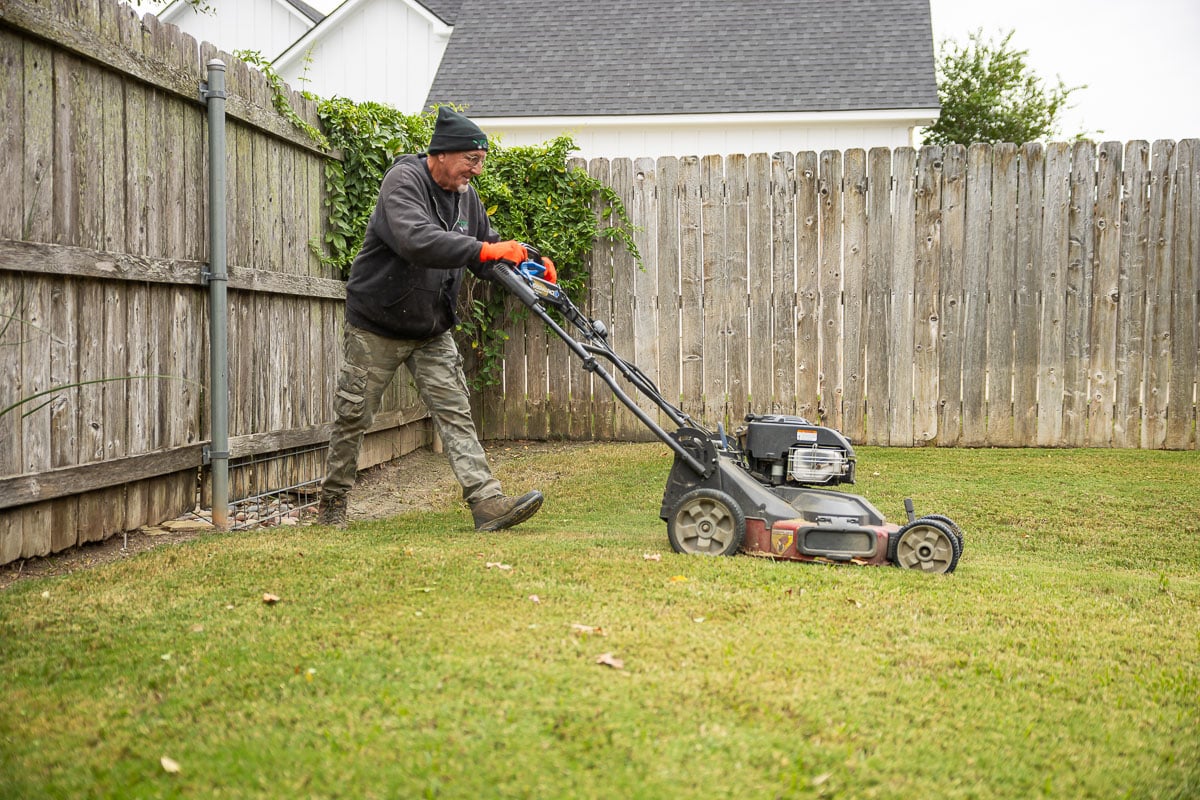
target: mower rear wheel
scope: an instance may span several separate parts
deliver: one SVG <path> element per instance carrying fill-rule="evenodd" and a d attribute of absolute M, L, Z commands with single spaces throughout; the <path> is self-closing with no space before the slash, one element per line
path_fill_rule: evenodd
<path fill-rule="evenodd" d="M 698 487 L 682 497 L 668 518 L 667 525 L 668 537 L 673 550 L 678 553 L 720 556 L 734 555 L 740 548 L 746 532 L 745 515 L 735 501 L 727 494 L 718 490 Z"/>
<path fill-rule="evenodd" d="M 907 525 L 900 530 L 897 537 L 895 552 L 895 563 L 902 568 L 915 569 L 931 573 L 946 574 L 954 571 L 962 552 L 962 546 L 959 539 L 951 529 L 943 523 L 927 518 L 921 518 Z"/>

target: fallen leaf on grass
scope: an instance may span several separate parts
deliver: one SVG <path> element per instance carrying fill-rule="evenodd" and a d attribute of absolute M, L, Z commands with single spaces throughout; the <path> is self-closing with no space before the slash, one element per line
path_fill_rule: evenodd
<path fill-rule="evenodd" d="M 540 599 L 538 595 L 532 593 L 528 599 L 535 604 L 540 604 Z"/>
<path fill-rule="evenodd" d="M 812 780 L 812 784 L 814 787 L 818 787 L 827 782 L 832 775 L 831 773 L 824 773 L 814 777 Z"/>
<path fill-rule="evenodd" d="M 606 634 L 602 628 L 598 626 L 590 626 L 576 623 L 571 625 L 572 632 L 578 635 L 594 635 L 605 636 Z"/>
<path fill-rule="evenodd" d="M 511 570 L 513 566 L 499 562 L 487 562 L 485 566 L 489 569 L 493 568 L 497 568 L 501 570 Z"/>
<path fill-rule="evenodd" d="M 670 582 L 688 582 L 688 577 L 681 575 L 675 575 L 670 578 Z"/>
<path fill-rule="evenodd" d="M 181 771 L 181 767 L 179 763 L 165 755 L 160 758 L 160 763 L 165 772 L 172 774 L 176 774 Z"/>
<path fill-rule="evenodd" d="M 615 669 L 623 669 L 624 663 L 622 659 L 614 657 L 612 653 L 603 653 L 596 660 L 597 664 L 605 665 Z"/>
<path fill-rule="evenodd" d="M 271 593 L 264 593 L 263 597 L 263 601 L 265 604 L 272 605 L 279 602 L 281 598 L 278 596 Z"/>
<path fill-rule="evenodd" d="M 660 553 L 643 553 L 643 560 L 649 561 L 660 562 L 662 557 Z"/>

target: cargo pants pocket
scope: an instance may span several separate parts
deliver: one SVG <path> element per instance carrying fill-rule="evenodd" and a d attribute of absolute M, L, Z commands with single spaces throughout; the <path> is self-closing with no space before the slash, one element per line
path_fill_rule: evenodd
<path fill-rule="evenodd" d="M 340 372 L 334 400 L 335 413 L 349 425 L 358 424 L 362 419 L 365 411 L 368 376 L 368 370 L 363 367 L 351 364 L 344 364 Z"/>

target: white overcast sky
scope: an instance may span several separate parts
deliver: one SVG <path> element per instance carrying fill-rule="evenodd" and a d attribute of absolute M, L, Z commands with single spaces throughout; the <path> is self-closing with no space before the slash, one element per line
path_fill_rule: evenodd
<path fill-rule="evenodd" d="M 1071 96 L 1072 107 L 1062 117 L 1061 132 L 1066 139 L 1081 131 L 1098 140 L 1176 139 L 1200 137 L 1200 0 L 930 0 L 935 47 L 948 38 L 964 44 L 972 31 L 982 28 L 984 35 L 998 42 L 1003 31 L 1014 30 L 1012 44 L 1029 52 L 1027 61 L 1032 70 L 1053 86 L 1059 76 L 1069 86 L 1088 85 Z"/>

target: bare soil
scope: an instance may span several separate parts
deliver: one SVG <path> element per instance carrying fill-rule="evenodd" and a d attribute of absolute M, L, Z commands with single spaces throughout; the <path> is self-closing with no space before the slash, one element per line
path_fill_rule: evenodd
<path fill-rule="evenodd" d="M 349 496 L 350 520 L 382 519 L 413 511 L 443 509 L 461 501 L 461 490 L 452 473 L 446 455 L 425 447 L 396 460 L 360 472 L 354 489 Z M 104 541 L 85 544 L 48 556 L 19 560 L 0 567 L 0 591 L 22 579 L 60 575 L 123 559 L 151 549 L 188 541 L 213 530 L 199 514 L 190 514 L 176 521 L 117 534 Z M 516 441 L 494 441 L 485 443 L 489 462 L 495 471 L 508 462 L 527 457 L 579 448 L 587 443 Z M 311 524 L 315 514 L 309 513 L 299 524 Z"/>

